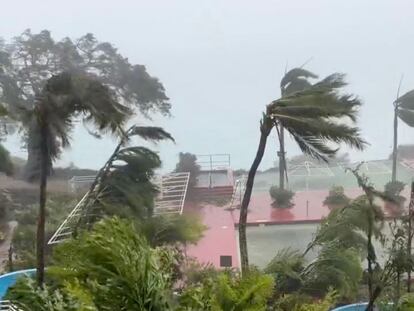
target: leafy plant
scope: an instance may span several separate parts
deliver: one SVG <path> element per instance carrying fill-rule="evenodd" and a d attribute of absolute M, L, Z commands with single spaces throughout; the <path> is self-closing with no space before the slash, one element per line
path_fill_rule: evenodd
<path fill-rule="evenodd" d="M 347 204 L 349 203 L 350 199 L 346 196 L 344 192 L 344 188 L 341 186 L 333 186 L 329 191 L 328 195 L 325 199 L 323 203 L 326 206 L 336 206 L 343 207 Z"/>
<path fill-rule="evenodd" d="M 151 248 L 147 242 L 131 222 L 117 218 L 110 218 L 97 223 L 92 231 L 81 234 L 78 239 L 73 239 L 58 246 L 53 254 L 54 264 L 48 271 L 55 278 L 77 288 L 83 292 L 90 293 L 94 304 L 98 310 L 148 310 L 161 311 L 170 309 L 172 290 L 172 277 L 175 260 L 175 255 L 172 250 L 165 248 Z"/>
<path fill-rule="evenodd" d="M 281 249 L 275 256 L 268 264 L 264 270 L 265 273 L 273 275 L 275 279 L 276 289 L 277 295 L 288 293 L 299 290 L 302 285 L 303 280 L 301 274 L 305 266 L 305 261 L 304 256 L 295 250 L 289 249 Z"/>
<path fill-rule="evenodd" d="M 90 300 L 86 298 L 87 293 L 82 293 L 76 292 L 76 295 L 82 299 L 77 299 L 75 295 L 71 295 L 60 289 L 54 289 L 47 285 L 42 287 L 38 287 L 33 279 L 25 277 L 17 280 L 16 284 L 9 289 L 5 297 L 7 299 L 16 303 L 22 310 L 41 311 L 98 311 Z M 74 288 L 67 288 L 69 289 L 75 294 Z"/>
<path fill-rule="evenodd" d="M 273 206 L 277 208 L 288 208 L 292 206 L 293 206 L 293 204 L 292 200 L 294 196 L 294 192 L 291 191 L 286 189 L 283 189 L 277 186 L 272 186 L 269 191 L 270 195 L 274 201 L 274 205 Z"/>
<path fill-rule="evenodd" d="M 180 152 L 179 155 L 179 160 L 174 171 L 175 172 L 189 172 L 190 174 L 189 184 L 188 185 L 190 192 L 189 194 L 191 195 L 192 189 L 196 186 L 197 182 L 197 178 L 199 174 L 201 169 L 199 165 L 197 163 L 197 159 L 196 155 L 190 153 L 186 153 Z"/>
<path fill-rule="evenodd" d="M 255 271 L 242 277 L 238 276 L 233 276 L 226 272 L 220 274 L 214 278 L 207 278 L 200 284 L 190 287 L 184 291 L 179 300 L 180 304 L 178 310 L 182 311 L 186 310 L 237 311 L 253 311 L 266 310 L 267 301 L 271 295 L 274 284 L 271 277 Z"/>

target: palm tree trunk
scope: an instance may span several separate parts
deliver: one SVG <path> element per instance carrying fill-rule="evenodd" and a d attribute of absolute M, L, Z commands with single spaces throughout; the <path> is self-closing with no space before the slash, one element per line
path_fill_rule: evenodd
<path fill-rule="evenodd" d="M 240 209 L 239 228 L 239 243 L 240 253 L 241 267 L 242 273 L 247 272 L 249 268 L 248 255 L 247 245 L 246 228 L 248 208 L 252 192 L 254 181 L 255 175 L 263 157 L 266 146 L 268 136 L 269 136 L 272 126 L 272 122 L 268 117 L 263 117 L 260 128 L 261 134 L 259 144 L 255 158 L 249 171 L 244 194 Z"/>
<path fill-rule="evenodd" d="M 394 122 L 393 127 L 394 131 L 393 138 L 393 144 L 392 163 L 392 182 L 396 182 L 397 172 L 397 163 L 398 135 L 398 116 L 397 112 L 398 108 L 397 104 L 395 104 L 394 113 Z"/>
<path fill-rule="evenodd" d="M 40 161 L 40 178 L 39 209 L 37 229 L 37 248 L 36 246 L 37 254 L 37 280 L 38 286 L 42 286 L 44 281 L 45 259 L 45 227 L 46 209 L 47 187 L 47 179 L 49 168 L 48 135 L 47 124 L 41 119 L 41 128 Z"/>
<path fill-rule="evenodd" d="M 279 158 L 279 186 L 280 190 L 285 188 L 285 169 L 286 171 L 285 162 L 285 154 L 284 135 L 284 129 L 282 125 L 280 125 L 279 140 L 280 145 Z"/>

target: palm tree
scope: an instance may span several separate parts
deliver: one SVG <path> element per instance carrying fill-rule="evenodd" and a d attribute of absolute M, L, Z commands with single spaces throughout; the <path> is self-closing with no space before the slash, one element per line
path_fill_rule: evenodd
<path fill-rule="evenodd" d="M 261 124 L 261 134 L 258 151 L 249 172 L 245 191 L 240 210 L 239 229 L 239 240 L 242 272 L 248 271 L 248 260 L 246 231 L 247 211 L 252 191 L 255 174 L 264 154 L 267 138 L 273 127 L 283 127 L 293 138 L 303 152 L 314 158 L 325 161 L 336 154 L 339 148 L 330 147 L 329 143 L 344 143 L 361 151 L 366 143 L 360 136 L 358 128 L 352 125 L 356 122 L 357 110 L 361 104 L 358 99 L 350 95 L 340 95 L 339 90 L 345 86 L 344 75 L 340 74 L 333 74 L 304 90 L 295 92 L 272 102 L 267 106 L 266 113 L 263 117 Z M 338 122 L 343 118 L 348 118 L 353 124 L 351 125 Z"/>
<path fill-rule="evenodd" d="M 122 136 L 114 151 L 105 164 L 99 171 L 89 189 L 88 195 L 84 203 L 84 217 L 81 217 L 77 227 L 81 226 L 91 228 L 92 224 L 102 215 L 115 214 L 119 216 L 133 215 L 135 218 L 146 219 L 152 215 L 153 211 L 153 200 L 158 190 L 152 182 L 152 178 L 154 175 L 154 170 L 160 167 L 161 161 L 158 154 L 144 147 L 136 146 L 127 146 L 133 137 L 137 136 L 143 139 L 155 142 L 168 139 L 174 141 L 173 137 L 167 132 L 159 127 L 133 125 Z M 124 209 L 128 206 L 128 210 Z"/>
<path fill-rule="evenodd" d="M 130 113 L 130 109 L 116 101 L 110 89 L 94 79 L 86 76 L 63 73 L 49 79 L 36 100 L 32 111 L 25 110 L 24 116 L 30 122 L 33 135 L 29 141 L 32 148 L 38 152 L 40 165 L 39 211 L 37 229 L 37 281 L 40 286 L 44 282 L 45 248 L 45 209 L 47 193 L 47 179 L 54 160 L 58 158 L 61 149 L 70 145 L 69 133 L 74 124 L 76 118 L 83 117 L 84 121 L 94 124 L 99 133 L 109 131 L 117 135 L 122 135 L 122 127 Z"/>
<path fill-rule="evenodd" d="M 285 74 L 280 83 L 281 97 L 284 97 L 296 92 L 305 90 L 313 85 L 308 80 L 312 78 L 317 78 L 317 75 L 311 72 L 301 68 L 294 68 Z M 276 127 L 279 141 L 280 150 L 278 154 L 279 156 L 279 188 L 284 189 L 285 185 L 285 177 L 287 180 L 287 170 L 286 159 L 285 142 L 284 127 L 280 125 Z"/>
<path fill-rule="evenodd" d="M 398 117 L 406 124 L 411 127 L 414 127 L 414 90 L 412 90 L 399 97 L 397 94 L 397 99 L 393 102 L 394 107 L 393 140 L 392 166 L 392 182 L 397 182 L 397 168 L 398 146 Z"/>

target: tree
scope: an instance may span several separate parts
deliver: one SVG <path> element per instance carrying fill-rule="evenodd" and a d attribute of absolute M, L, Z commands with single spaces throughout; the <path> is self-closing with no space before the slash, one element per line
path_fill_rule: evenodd
<path fill-rule="evenodd" d="M 280 83 L 281 97 L 287 96 L 296 92 L 302 91 L 312 86 L 311 82 L 308 80 L 312 78 L 317 78 L 317 76 L 311 72 L 301 68 L 294 68 L 285 74 Z M 287 167 L 286 162 L 285 141 L 284 128 L 282 124 L 279 124 L 276 128 L 277 130 L 280 150 L 278 154 L 279 156 L 279 186 L 283 191 L 285 182 L 285 177 L 287 180 Z"/>
<path fill-rule="evenodd" d="M 392 165 L 392 177 L 391 181 L 393 182 L 397 181 L 397 169 L 398 147 L 398 119 L 400 119 L 406 124 L 411 127 L 414 127 L 414 90 L 412 90 L 401 96 L 397 95 L 397 99 L 393 102 L 394 108 L 394 112 L 393 135 L 393 142 Z"/>
<path fill-rule="evenodd" d="M 93 309 L 72 309 L 76 310 L 171 310 L 172 296 L 172 274 L 175 264 L 176 253 L 168 248 L 151 248 L 146 240 L 132 222 L 115 217 L 106 219 L 96 224 L 91 231 L 82 233 L 78 239 L 72 239 L 58 245 L 54 252 L 54 265 L 47 270 L 52 281 L 44 288 L 48 289 L 52 286 L 56 289 L 47 292 L 52 295 L 39 299 L 39 291 L 35 288 L 29 289 L 23 283 L 9 291 L 8 297 L 30 307 L 34 310 L 44 310 L 39 301 L 52 301 L 55 296 L 51 294 L 58 291 L 63 307 L 49 310 L 66 310 L 66 305 L 70 306 L 77 302 L 78 307 L 82 303 Z"/>
<path fill-rule="evenodd" d="M 91 228 L 94 222 L 104 215 L 116 215 L 126 217 L 132 216 L 139 219 L 145 219 L 153 215 L 153 208 L 154 198 L 158 191 L 157 187 L 151 182 L 154 175 L 154 170 L 161 165 L 161 161 L 158 155 L 154 152 L 144 147 L 138 146 L 128 146 L 132 138 L 137 136 L 143 139 L 155 142 L 168 139 L 174 141 L 173 137 L 167 132 L 160 127 L 144 126 L 140 126 L 134 125 L 124 132 L 112 154 L 104 165 L 99 171 L 91 185 L 86 198 L 83 204 L 84 215 L 80 219 L 78 226 L 82 226 L 87 228 Z"/>
<path fill-rule="evenodd" d="M 197 159 L 196 155 L 190 153 L 186 153 L 180 152 L 179 155 L 179 160 L 174 171 L 175 172 L 189 172 L 190 174 L 189 185 L 188 184 L 189 189 L 193 189 L 196 186 L 197 182 L 197 178 L 199 174 L 201 169 L 199 165 L 197 163 Z"/>
<path fill-rule="evenodd" d="M 113 45 L 107 42 L 100 42 L 90 33 L 83 36 L 73 41 L 69 38 L 65 38 L 59 41 L 54 40 L 49 31 L 44 30 L 37 34 L 27 30 L 8 44 L 0 39 L 0 103 L 4 103 L 13 117 L 21 122 L 24 133 L 24 141 L 28 151 L 28 160 L 26 170 L 26 176 L 28 180 L 37 179 L 40 175 L 40 152 L 37 141 L 41 133 L 39 128 L 35 126 L 31 117 L 27 115 L 26 110 L 33 110 L 49 79 L 53 76 L 66 72 L 72 76 L 83 77 L 83 81 L 95 81 L 84 88 L 83 101 L 96 101 L 95 106 L 100 101 L 110 98 L 113 103 L 123 103 L 117 105 L 119 120 L 124 122 L 133 114 L 131 110 L 137 109 L 145 116 L 153 112 L 160 112 L 164 114 L 169 114 L 170 106 L 162 84 L 155 78 L 149 75 L 144 66 L 131 64 L 128 59 L 122 56 Z M 71 116 L 80 119 L 85 126 L 89 125 L 95 121 L 90 112 L 81 114 L 82 109 L 75 109 L 77 114 Z M 107 114 L 104 101 L 95 113 Z M 61 113 L 72 114 L 74 105 L 66 110 L 63 106 Z M 101 134 L 93 129 L 87 129 L 92 134 L 97 137 Z M 62 146 L 56 144 L 54 152 L 58 154 Z M 51 140 L 60 133 L 52 132 Z M 106 92 L 101 92 L 104 87 Z"/>
<path fill-rule="evenodd" d="M 344 143 L 360 150 L 364 148 L 365 142 L 360 136 L 359 130 L 354 124 L 356 120 L 357 110 L 361 103 L 351 95 L 340 95 L 339 90 L 346 85 L 342 74 L 333 74 L 304 90 L 292 93 L 270 103 L 267 107 L 261 123 L 261 133 L 258 151 L 249 172 L 245 191 L 240 210 L 239 229 L 239 235 L 241 266 L 243 271 L 248 270 L 248 261 L 246 232 L 247 211 L 252 191 L 255 174 L 263 156 L 268 135 L 273 127 L 280 128 L 281 125 L 295 140 L 302 152 L 320 160 L 326 161 L 337 153 L 338 148 L 331 147 L 330 143 Z M 353 124 L 345 124 L 337 120 L 347 117 Z"/>

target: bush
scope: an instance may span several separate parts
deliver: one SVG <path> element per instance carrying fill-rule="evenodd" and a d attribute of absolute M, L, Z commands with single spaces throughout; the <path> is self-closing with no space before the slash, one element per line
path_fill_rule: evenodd
<path fill-rule="evenodd" d="M 279 208 L 288 208 L 292 206 L 293 205 L 292 200 L 294 196 L 294 192 L 291 191 L 286 189 L 282 189 L 277 186 L 272 186 L 269 191 L 271 197 L 274 201 L 274 207 Z"/>
<path fill-rule="evenodd" d="M 344 206 L 349 203 L 350 199 L 344 194 L 344 188 L 341 186 L 333 186 L 330 190 L 328 195 L 325 199 L 323 203 L 326 206 L 338 205 L 339 206 Z"/>
<path fill-rule="evenodd" d="M 195 186 L 197 182 L 197 178 L 200 172 L 200 167 L 197 163 L 197 159 L 196 155 L 190 153 L 186 153 L 180 152 L 179 155 L 179 160 L 176 166 L 175 172 L 179 173 L 180 172 L 190 172 L 190 177 L 188 186 L 190 191 Z"/>

